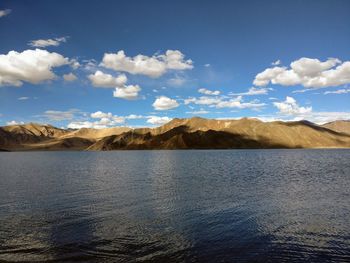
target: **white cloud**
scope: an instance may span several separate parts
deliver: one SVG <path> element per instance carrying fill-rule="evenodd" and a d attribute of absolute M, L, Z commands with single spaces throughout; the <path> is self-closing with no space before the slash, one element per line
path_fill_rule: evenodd
<path fill-rule="evenodd" d="M 146 118 L 142 115 L 139 115 L 131 114 L 127 116 L 125 116 L 125 119 L 139 119 Z"/>
<path fill-rule="evenodd" d="M 301 85 L 306 88 L 322 88 L 338 86 L 350 83 L 350 61 L 346 61 L 342 63 L 339 59 L 331 58 L 323 62 L 317 59 L 305 58 L 300 58 L 300 59 L 292 62 L 289 70 L 285 67 L 277 67 L 269 68 L 258 74 L 257 74 L 253 83 L 258 86 L 265 86 L 271 82 L 273 84 L 277 84 L 287 86 Z"/>
<path fill-rule="evenodd" d="M 87 71 L 92 72 L 97 70 L 98 69 L 97 62 L 95 59 L 86 59 L 88 60 L 84 60 L 82 61 L 83 65 L 83 68 Z"/>
<path fill-rule="evenodd" d="M 184 77 L 182 77 L 177 75 L 173 78 L 171 78 L 167 81 L 168 85 L 173 86 L 181 86 L 187 82 L 187 79 Z"/>
<path fill-rule="evenodd" d="M 210 67 L 212 65 L 208 63 L 203 65 L 206 67 Z"/>
<path fill-rule="evenodd" d="M 81 112 L 77 109 L 72 109 L 65 111 L 49 110 L 45 111 L 43 115 L 42 116 L 50 120 L 51 121 L 56 121 L 71 120 L 75 118 L 75 114 Z"/>
<path fill-rule="evenodd" d="M 125 74 L 121 74 L 116 77 L 113 76 L 109 74 L 104 73 L 101 71 L 97 70 L 94 74 L 90 74 L 88 77 L 91 82 L 93 86 L 97 87 L 101 87 L 110 88 L 123 86 L 126 84 L 127 80 L 127 78 Z"/>
<path fill-rule="evenodd" d="M 14 120 L 8 122 L 6 122 L 6 125 L 20 125 L 25 123 L 21 121 L 22 122 L 18 122 Z"/>
<path fill-rule="evenodd" d="M 81 66 L 78 60 L 76 59 L 71 59 L 70 61 L 70 65 L 72 68 L 72 69 L 76 70 L 77 69 Z"/>
<path fill-rule="evenodd" d="M 78 129 L 81 128 L 94 128 L 98 129 L 110 127 L 117 126 L 121 124 L 124 124 L 126 120 L 145 119 L 145 118 L 149 119 L 155 117 L 153 116 L 147 116 L 131 114 L 126 116 L 122 116 L 114 115 L 110 112 L 106 112 L 99 111 L 92 113 L 91 112 L 90 117 L 93 119 L 98 119 L 96 120 L 95 120 L 74 121 L 68 124 L 68 128 Z"/>
<path fill-rule="evenodd" d="M 216 108 L 233 108 L 244 109 L 248 109 L 248 108 L 257 110 L 265 106 L 266 105 L 265 103 L 261 103 L 257 100 L 254 100 L 250 102 L 243 102 L 243 98 L 242 96 L 238 96 L 237 98 L 227 100 L 223 100 L 216 104 Z"/>
<path fill-rule="evenodd" d="M 22 96 L 24 97 L 19 97 L 18 100 L 28 100 L 29 98 L 30 97 Z"/>
<path fill-rule="evenodd" d="M 64 74 L 63 77 L 64 80 L 70 82 L 77 80 L 76 74 L 75 76 L 73 73 L 68 73 L 70 74 Z"/>
<path fill-rule="evenodd" d="M 95 121 L 83 120 L 85 121 L 74 121 L 69 123 L 67 127 L 70 128 L 74 129 L 87 128 L 91 128 L 100 129 L 109 127 L 114 126 L 125 123 L 125 117 L 114 115 L 110 112 L 106 113 L 101 111 L 96 111 L 98 112 L 91 113 L 90 116 L 93 119 L 99 119 Z"/>
<path fill-rule="evenodd" d="M 61 38 L 48 39 L 44 39 L 32 40 L 27 44 L 33 47 L 42 47 L 40 48 L 51 46 L 58 46 L 62 43 L 65 43 L 67 41 L 67 37 L 59 37 Z"/>
<path fill-rule="evenodd" d="M 281 63 L 281 61 L 279 59 L 271 63 L 271 65 L 276 66 L 280 65 Z"/>
<path fill-rule="evenodd" d="M 203 109 L 199 109 L 201 110 L 195 111 L 185 112 L 188 114 L 199 115 L 203 114 L 207 114 L 210 112 Z"/>
<path fill-rule="evenodd" d="M 248 108 L 255 109 L 259 109 L 266 105 L 265 103 L 261 103 L 257 100 L 255 100 L 248 102 L 243 102 L 243 97 L 239 96 L 235 98 L 231 98 L 227 100 L 226 97 L 222 96 L 218 97 L 214 97 L 202 96 L 203 97 L 195 98 L 189 98 L 184 100 L 184 104 L 187 105 L 191 103 L 199 105 L 209 105 L 209 107 L 224 108 L 233 108 L 244 109 Z"/>
<path fill-rule="evenodd" d="M 220 93 L 221 92 L 217 90 L 213 91 L 203 88 L 201 88 L 197 91 L 200 93 L 207 95 L 219 95 Z"/>
<path fill-rule="evenodd" d="M 11 13 L 13 11 L 10 9 L 6 9 L 4 10 L 0 10 L 0 18 L 5 16 Z"/>
<path fill-rule="evenodd" d="M 320 125 L 329 122 L 339 120 L 349 120 L 350 118 L 350 112 L 307 112 L 309 113 L 294 115 L 260 115 L 256 118 L 258 118 L 263 121 L 294 121 L 307 120 L 309 121 Z"/>
<path fill-rule="evenodd" d="M 185 105 L 187 105 L 191 103 L 199 105 L 208 105 L 217 104 L 223 100 L 219 97 L 214 97 L 202 96 L 198 98 L 189 98 L 184 100 Z"/>
<path fill-rule="evenodd" d="M 247 92 L 239 93 L 231 93 L 228 95 L 241 95 L 245 96 L 260 95 L 267 95 L 269 91 L 273 90 L 270 88 L 261 88 L 251 87 Z"/>
<path fill-rule="evenodd" d="M 167 110 L 175 108 L 179 106 L 179 104 L 176 100 L 169 98 L 165 96 L 161 96 L 157 98 L 152 105 L 153 106 L 155 110 Z"/>
<path fill-rule="evenodd" d="M 341 89 L 334 91 L 328 91 L 324 92 L 325 95 L 330 94 L 343 94 L 350 93 L 350 88 L 345 88 L 347 89 Z"/>
<path fill-rule="evenodd" d="M 287 96 L 285 101 L 281 102 L 274 102 L 273 105 L 278 108 L 280 114 L 287 115 L 294 115 L 292 116 L 304 115 L 312 112 L 312 107 L 303 107 L 299 106 L 294 98 Z"/>
<path fill-rule="evenodd" d="M 141 54 L 134 57 L 127 57 L 124 52 L 125 51 L 121 50 L 116 53 L 105 53 L 102 61 L 101 66 L 119 71 L 127 72 L 131 74 L 139 74 L 144 75 L 155 78 L 159 77 L 166 73 L 169 70 L 185 70 L 194 68 L 191 60 L 184 60 L 184 54 L 177 50 L 167 50 L 165 54 L 159 55 L 154 55 L 150 57 Z"/>
<path fill-rule="evenodd" d="M 350 112 L 312 112 L 309 114 L 307 114 L 304 116 L 299 117 L 299 119 L 306 119 L 310 121 L 318 124 L 322 124 L 333 121 L 340 120 L 350 120 Z"/>
<path fill-rule="evenodd" d="M 98 112 L 91 113 L 90 116 L 91 118 L 98 119 L 107 118 L 111 118 L 113 116 L 112 113 L 108 112 L 110 113 L 105 113 L 101 111 L 96 111 Z"/>
<path fill-rule="evenodd" d="M 75 121 L 70 123 L 67 126 L 67 128 L 73 129 L 90 128 L 101 129 L 109 127 L 98 122 L 82 121 Z"/>
<path fill-rule="evenodd" d="M 4 85 L 15 86 L 21 86 L 24 82 L 28 82 L 33 84 L 37 84 L 44 81 L 54 79 L 56 76 L 52 70 L 54 67 L 58 67 L 69 63 L 68 59 L 57 53 L 39 49 L 33 50 L 26 50 L 20 53 L 15 51 L 11 51 L 6 54 L 0 54 L 0 86 Z"/>
<path fill-rule="evenodd" d="M 148 123 L 155 125 L 161 125 L 167 123 L 172 120 L 171 118 L 167 117 L 151 116 L 149 116 L 147 122 Z"/>
<path fill-rule="evenodd" d="M 283 73 L 286 69 L 282 67 L 272 67 L 274 68 L 269 68 L 258 74 L 257 74 L 253 83 L 254 85 L 259 86 L 266 86 L 270 81 L 274 84 L 277 84 L 273 82 L 272 82 L 279 74 Z"/>
<path fill-rule="evenodd" d="M 116 77 L 113 76 L 109 74 L 104 73 L 98 70 L 94 74 L 90 74 L 88 77 L 92 83 L 95 87 L 108 87 L 106 88 L 114 87 L 115 91 L 113 92 L 113 96 L 119 98 L 130 100 L 136 99 L 138 98 L 138 94 L 141 90 L 141 88 L 137 85 L 126 85 L 127 81 L 127 78 L 125 74 L 121 74 Z"/>
<path fill-rule="evenodd" d="M 126 86 L 116 88 L 114 92 L 113 91 L 113 96 L 119 98 L 130 100 L 136 99 L 138 98 L 138 94 L 141 90 L 142 89 L 138 86 L 140 85 L 124 85 Z"/>

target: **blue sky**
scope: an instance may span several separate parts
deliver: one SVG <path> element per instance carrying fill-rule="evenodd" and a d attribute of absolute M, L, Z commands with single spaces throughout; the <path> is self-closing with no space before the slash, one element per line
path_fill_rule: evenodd
<path fill-rule="evenodd" d="M 196 116 L 211 118 L 226 118 L 257 117 L 265 121 L 306 119 L 319 123 L 337 119 L 350 119 L 350 1 L 333 1 L 116 1 L 5 1 L 0 1 L 0 125 L 25 122 L 49 123 L 59 127 L 93 127 L 100 128 L 114 126 L 152 126 L 164 123 L 175 117 L 186 118 Z"/>

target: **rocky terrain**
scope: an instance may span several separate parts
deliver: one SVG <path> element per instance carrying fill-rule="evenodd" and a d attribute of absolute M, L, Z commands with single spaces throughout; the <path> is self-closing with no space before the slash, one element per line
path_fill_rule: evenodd
<path fill-rule="evenodd" d="M 0 150 L 7 151 L 52 150 L 92 150 L 96 151 L 134 149 L 196 149 L 271 148 L 350 148 L 350 121 L 336 121 L 320 126 L 307 121 L 287 122 L 276 121 L 272 122 L 263 122 L 257 119 L 249 118 L 244 118 L 237 120 L 219 120 L 194 117 L 189 119 L 174 119 L 165 125 L 154 128 L 143 128 L 133 129 L 125 127 L 117 127 L 102 129 L 83 128 L 78 130 L 56 128 L 50 125 L 42 125 L 33 123 L 0 127 Z"/>

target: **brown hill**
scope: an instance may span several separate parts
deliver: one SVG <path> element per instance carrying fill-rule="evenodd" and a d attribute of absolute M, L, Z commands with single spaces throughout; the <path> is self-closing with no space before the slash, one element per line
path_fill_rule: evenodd
<path fill-rule="evenodd" d="M 21 145 L 29 143 L 36 143 L 45 141 L 53 138 L 57 138 L 66 134 L 70 132 L 69 131 L 62 129 L 57 128 L 50 125 L 43 125 L 32 123 L 27 124 L 19 125 L 12 125 L 8 126 L 0 127 L 0 148 L 22 148 Z"/>
<path fill-rule="evenodd" d="M 344 120 L 340 121 L 336 121 L 327 123 L 321 126 L 335 131 L 338 132 L 350 134 L 350 120 Z"/>
<path fill-rule="evenodd" d="M 104 137 L 114 135 L 118 135 L 120 134 L 131 130 L 131 128 L 127 127 L 110 127 L 112 128 L 99 129 L 87 128 L 83 128 L 76 130 L 74 130 L 62 136 L 64 138 L 68 138 L 77 137 L 89 139 L 100 139 Z"/>
<path fill-rule="evenodd" d="M 29 124 L 5 126 L 0 128 L 0 149 L 5 150 L 79 150 L 83 150 L 94 143 L 101 138 L 112 135 L 116 135 L 130 130 L 130 128 L 122 127 L 117 127 L 102 129 L 88 129 L 84 128 L 77 130 L 70 130 L 60 129 L 50 125 L 45 125 L 30 123 Z"/>
<path fill-rule="evenodd" d="M 257 119 L 244 118 L 237 120 L 223 120 L 205 119 L 196 117 L 189 119 L 174 119 L 165 125 L 155 128 L 132 129 L 124 127 L 118 127 L 103 129 L 89 129 L 69 130 L 59 129 L 49 125 L 29 124 L 0 127 L 0 149 L 7 150 L 97 150 L 138 149 L 220 149 L 243 148 L 350 148 L 350 134 L 341 133 L 306 121 L 292 122 L 263 122 Z"/>
<path fill-rule="evenodd" d="M 189 119 L 176 119 L 160 127 L 153 129 L 136 129 L 119 135 L 109 136 L 98 141 L 87 149 L 92 150 L 136 149 L 216 149 L 220 148 L 224 149 L 231 148 L 341 148 L 350 147 L 350 136 L 327 129 L 306 121 L 294 122 L 270 122 L 266 123 L 256 119 L 249 119 L 245 118 L 238 120 L 216 120 L 197 118 Z"/>

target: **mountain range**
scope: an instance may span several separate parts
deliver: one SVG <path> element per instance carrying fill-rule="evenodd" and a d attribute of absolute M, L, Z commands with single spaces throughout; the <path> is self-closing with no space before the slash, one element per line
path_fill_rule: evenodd
<path fill-rule="evenodd" d="M 57 128 L 53 126 L 32 123 L 0 127 L 0 150 L 5 151 L 54 150 L 91 150 L 95 151 L 116 150 L 153 149 L 218 149 L 291 148 L 350 148 L 350 121 L 336 121 L 320 125 L 306 121 L 284 122 L 280 121 L 266 122 L 252 118 L 244 118 L 237 120 L 220 120 L 195 117 L 187 119 L 175 119 L 159 127 L 153 128 L 140 128 L 134 129 L 126 127 L 115 127 L 103 129 L 82 128 L 77 130 Z"/>

